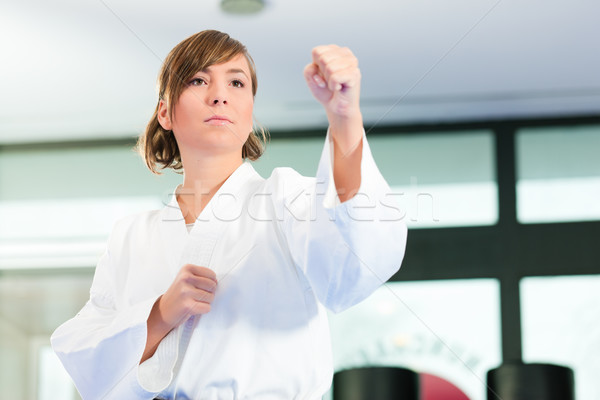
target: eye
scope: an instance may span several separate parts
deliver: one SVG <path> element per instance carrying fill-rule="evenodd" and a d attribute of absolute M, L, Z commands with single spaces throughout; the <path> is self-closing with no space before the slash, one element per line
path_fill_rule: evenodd
<path fill-rule="evenodd" d="M 205 85 L 206 83 L 206 81 L 202 78 L 195 78 L 191 80 L 188 85 L 191 86 L 198 86 Z"/>
<path fill-rule="evenodd" d="M 239 80 L 234 80 L 231 82 L 232 86 L 233 86 L 237 88 L 243 88 L 245 86 L 243 82 Z"/>

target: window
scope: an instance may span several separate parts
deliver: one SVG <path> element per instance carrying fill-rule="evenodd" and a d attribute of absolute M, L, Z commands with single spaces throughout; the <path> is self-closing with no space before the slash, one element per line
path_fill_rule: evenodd
<path fill-rule="evenodd" d="M 50 346 L 44 346 L 39 348 L 38 357 L 38 374 L 39 378 L 38 383 L 38 400 L 53 400 L 58 399 L 71 400 L 80 399 L 70 378 Z"/>
<path fill-rule="evenodd" d="M 516 140 L 517 158 L 517 210 L 518 220 L 523 223 L 539 223 L 596 220 L 600 219 L 600 159 L 598 155 L 600 147 L 600 126 L 585 126 L 581 127 L 566 127 L 523 129 L 518 132 Z"/>
<path fill-rule="evenodd" d="M 369 137 L 369 143 L 378 167 L 388 182 L 405 213 L 404 217 L 408 226 L 414 228 L 491 225 L 497 222 L 498 214 L 497 187 L 495 179 L 493 136 L 490 131 L 471 131 L 434 134 L 394 135 L 373 135 Z M 273 168 L 279 166 L 290 166 L 306 176 L 315 176 L 323 145 L 324 137 L 297 139 L 273 139 L 269 145 L 266 153 L 256 164 L 256 170 L 264 176 L 269 176 Z"/>
<path fill-rule="evenodd" d="M 571 367 L 574 371 L 576 396 L 577 400 L 594 400 L 600 398 L 600 389 L 597 383 L 597 376 L 600 369 L 600 303 L 600 275 L 583 276 L 535 277 L 525 278 L 520 282 L 521 293 L 523 344 L 523 358 L 525 362 L 546 362 Z"/>
<path fill-rule="evenodd" d="M 105 247 L 106 241 L 114 223 L 123 216 L 144 210 L 160 208 L 165 200 L 164 194 L 176 187 L 182 177 L 171 173 L 159 179 L 146 170 L 140 158 L 132 150 L 129 144 L 110 146 L 88 147 L 8 148 L 0 153 L 0 245 L 0 269 L 31 268 L 93 267 Z"/>
<path fill-rule="evenodd" d="M 500 340 L 499 286 L 495 279 L 475 279 L 471 280 L 449 280 L 387 283 L 363 302 L 339 314 L 330 316 L 335 370 L 372 365 L 400 366 L 410 368 L 418 372 L 433 373 L 451 382 L 462 390 L 473 400 L 484 400 L 486 392 L 485 377 L 488 370 L 500 364 L 501 357 Z"/>

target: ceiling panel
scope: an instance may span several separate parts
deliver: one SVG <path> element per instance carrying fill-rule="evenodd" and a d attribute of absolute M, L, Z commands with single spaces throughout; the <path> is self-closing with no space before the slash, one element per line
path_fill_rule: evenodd
<path fill-rule="evenodd" d="M 499 118 L 582 115 L 600 112 L 600 51 L 597 39 L 600 35 L 600 3 L 589 0 L 557 2 L 502 0 L 477 0 L 399 2 L 387 0 L 358 1 L 346 0 L 293 2 L 270 0 L 262 12 L 251 16 L 228 15 L 221 11 L 218 0 L 186 1 L 57 0 L 49 3 L 38 0 L 7 0 L 0 5 L 0 44 L 2 59 L 0 66 L 0 143 L 135 136 L 142 130 L 156 103 L 155 80 L 162 59 L 173 46 L 191 34 L 206 28 L 222 29 L 246 44 L 255 58 L 259 75 L 259 90 L 255 107 L 256 119 L 271 129 L 293 129 L 323 126 L 326 121 L 319 105 L 312 99 L 303 81 L 302 70 L 310 58 L 310 49 L 317 44 L 332 43 L 349 46 L 359 58 L 363 76 L 362 103 L 367 124 L 434 122 Z"/>

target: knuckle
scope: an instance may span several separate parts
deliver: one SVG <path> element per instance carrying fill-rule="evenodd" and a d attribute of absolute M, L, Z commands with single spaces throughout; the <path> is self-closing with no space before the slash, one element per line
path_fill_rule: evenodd
<path fill-rule="evenodd" d="M 205 301 L 208 303 L 212 303 L 214 301 L 215 295 L 212 293 L 206 293 L 205 297 Z"/>
<path fill-rule="evenodd" d="M 182 306 L 184 313 L 188 314 L 193 312 L 195 305 L 195 304 L 192 300 L 188 300 L 184 302 L 183 301 L 183 306 Z"/>
<path fill-rule="evenodd" d="M 215 291 L 217 287 L 217 283 L 215 281 L 211 280 L 209 280 L 207 285 L 209 290 L 212 292 L 214 292 Z"/>
<path fill-rule="evenodd" d="M 331 65 L 329 64 L 325 66 L 325 73 L 329 75 L 333 75 L 335 72 L 335 68 Z"/>
<path fill-rule="evenodd" d="M 209 268 L 205 267 L 198 267 L 198 273 L 203 276 L 208 277 L 210 277 L 214 275 L 215 274 L 214 271 Z"/>
<path fill-rule="evenodd" d="M 208 313 L 211 309 L 211 308 L 210 304 L 206 303 L 197 303 L 195 308 L 194 313 L 199 314 L 204 314 Z"/>

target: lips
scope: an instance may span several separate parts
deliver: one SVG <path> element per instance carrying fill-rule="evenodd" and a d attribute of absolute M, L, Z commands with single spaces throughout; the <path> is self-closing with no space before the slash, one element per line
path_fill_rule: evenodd
<path fill-rule="evenodd" d="M 218 124 L 232 123 L 232 122 L 228 117 L 220 115 L 214 115 L 204 121 L 207 123 Z"/>

